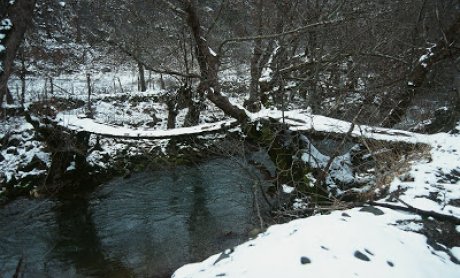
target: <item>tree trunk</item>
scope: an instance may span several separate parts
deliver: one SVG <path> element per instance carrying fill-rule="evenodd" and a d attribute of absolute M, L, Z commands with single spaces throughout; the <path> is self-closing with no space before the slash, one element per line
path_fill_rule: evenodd
<path fill-rule="evenodd" d="M 86 75 L 87 79 L 87 91 L 88 89 L 87 98 L 87 107 L 86 116 L 90 118 L 94 117 L 93 116 L 91 104 L 91 96 L 92 92 L 91 81 L 91 76 L 88 72 Z"/>
<path fill-rule="evenodd" d="M 250 89 L 250 93 L 249 98 L 244 104 L 245 108 L 252 112 L 256 112 L 261 109 L 260 96 L 259 80 L 261 76 L 262 68 L 261 69 L 262 46 L 262 40 L 257 38 L 254 42 L 253 53 L 251 59 L 251 63 L 250 70 L 251 74 Z M 253 14 L 253 18 L 257 17 L 257 23 L 258 28 L 257 33 L 260 37 L 262 34 L 263 23 L 262 19 L 263 7 L 263 0 L 258 0 L 257 2 L 256 13 Z"/>
<path fill-rule="evenodd" d="M 219 59 L 217 55 L 209 46 L 201 31 L 202 27 L 198 16 L 196 8 L 192 0 L 184 0 L 184 10 L 187 16 L 186 19 L 187 24 L 191 30 L 196 45 L 195 49 L 196 55 L 200 70 L 200 81 L 197 91 L 201 98 L 206 95 L 207 98 L 228 115 L 240 121 L 245 121 L 249 118 L 244 110 L 232 104 L 221 92 L 220 84 L 218 78 Z"/>
<path fill-rule="evenodd" d="M 9 95 L 7 84 L 9 77 L 13 71 L 13 63 L 20 45 L 22 41 L 28 25 L 31 23 L 35 6 L 35 0 L 23 0 L 21 1 L 16 1 L 12 4 L 7 5 L 7 10 L 5 14 L 11 21 L 13 25 L 12 29 L 8 31 L 5 38 L 2 42 L 6 49 L 5 51 L 0 54 L 0 62 L 4 71 L 0 70 L 0 106 L 2 105 L 4 97 Z"/>
<path fill-rule="evenodd" d="M 396 107 L 390 111 L 390 112 L 381 124 L 384 127 L 392 127 L 396 124 L 399 123 L 404 116 L 414 97 L 418 88 L 422 86 L 427 77 L 427 75 L 435 64 L 447 58 L 452 58 L 452 60 L 460 54 L 460 49 L 458 39 L 459 34 L 460 36 L 460 17 L 458 17 L 454 24 L 447 30 L 442 38 L 438 41 L 434 47 L 430 48 L 428 53 L 423 56 L 419 59 L 410 73 L 408 78 L 407 91 L 398 98 Z"/>
<path fill-rule="evenodd" d="M 139 77 L 139 91 L 141 92 L 145 92 L 146 90 L 146 83 L 145 79 L 144 66 L 140 63 L 138 63 Z"/>
<path fill-rule="evenodd" d="M 172 99 L 167 101 L 168 112 L 167 125 L 167 129 L 174 129 L 176 126 L 176 118 L 178 113 L 177 110 L 176 104 L 174 99 Z"/>
<path fill-rule="evenodd" d="M 21 52 L 21 70 L 20 74 L 21 84 L 21 96 L 20 103 L 21 101 L 21 106 L 24 107 L 25 100 L 26 84 L 26 70 L 24 52 L 24 48 Z"/>

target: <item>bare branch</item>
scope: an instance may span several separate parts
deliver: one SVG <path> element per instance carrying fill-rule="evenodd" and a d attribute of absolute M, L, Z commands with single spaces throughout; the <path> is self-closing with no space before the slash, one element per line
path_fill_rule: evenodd
<path fill-rule="evenodd" d="M 115 41 L 110 39 L 105 39 L 107 40 L 103 41 L 117 48 L 125 54 L 130 57 L 138 63 L 140 64 L 146 69 L 156 73 L 177 76 L 187 78 L 191 78 L 196 79 L 200 78 L 200 75 L 196 73 L 186 73 L 170 69 L 164 68 L 156 68 L 149 65 L 144 62 L 137 54 L 125 47 L 121 44 Z"/>
<path fill-rule="evenodd" d="M 223 0 L 221 4 L 218 12 L 214 19 L 212 24 L 208 29 L 205 35 L 205 37 L 209 37 L 208 36 L 214 28 L 221 17 L 222 12 L 224 7 L 228 4 L 228 0 Z"/>
<path fill-rule="evenodd" d="M 330 25 L 336 24 L 344 21 L 346 19 L 335 19 L 331 20 L 321 21 L 306 25 L 287 31 L 279 33 L 269 34 L 264 35 L 250 36 L 234 38 L 228 39 L 223 41 L 220 45 L 218 49 L 220 54 L 224 46 L 229 43 L 233 43 L 240 42 L 258 40 L 262 40 L 278 38 L 284 36 L 294 34 L 298 34 L 309 31 L 311 29 L 319 26 Z"/>
<path fill-rule="evenodd" d="M 404 64 L 409 65 L 410 65 L 410 63 L 398 57 L 390 55 L 380 53 L 376 52 L 372 53 L 367 53 L 361 52 L 360 55 L 365 56 L 373 56 L 383 58 L 387 58 Z"/>

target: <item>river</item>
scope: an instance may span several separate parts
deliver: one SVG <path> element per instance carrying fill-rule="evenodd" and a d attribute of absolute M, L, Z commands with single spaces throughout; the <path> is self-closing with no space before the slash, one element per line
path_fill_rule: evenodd
<path fill-rule="evenodd" d="M 22 274 L 26 277 L 168 277 L 173 270 L 186 263 L 201 260 L 212 254 L 234 246 L 246 240 L 249 231 L 258 225 L 253 208 L 252 186 L 257 175 L 256 170 L 243 160 L 230 158 L 217 158 L 196 166 L 179 166 L 174 168 L 133 174 L 129 179 L 117 178 L 88 195 L 70 198 L 20 199 L 13 201 L 0 210 L 0 277 L 12 277 L 19 259 L 23 258 Z"/>

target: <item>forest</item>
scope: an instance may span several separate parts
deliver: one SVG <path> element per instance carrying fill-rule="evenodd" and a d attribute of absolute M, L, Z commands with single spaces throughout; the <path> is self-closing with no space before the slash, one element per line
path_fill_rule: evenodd
<path fill-rule="evenodd" d="M 0 277 L 230 277 L 371 277 L 457 277 L 460 273 L 460 64 L 460 2 L 456 0 L 264 0 L 62 0 L 0 0 L 0 230 Z"/>

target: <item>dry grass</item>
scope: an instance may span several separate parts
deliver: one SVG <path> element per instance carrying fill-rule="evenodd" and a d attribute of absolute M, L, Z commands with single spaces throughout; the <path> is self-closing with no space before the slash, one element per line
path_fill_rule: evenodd
<path fill-rule="evenodd" d="M 371 190 L 365 193 L 361 194 L 360 199 L 364 201 L 373 200 L 380 198 L 387 194 L 391 183 L 394 179 L 396 177 L 406 180 L 412 179 L 408 173 L 413 162 L 423 160 L 430 161 L 430 147 L 427 145 L 417 144 L 419 145 L 412 145 L 400 143 L 393 143 L 374 141 L 362 141 L 363 145 L 367 147 L 373 163 L 375 175 L 375 183 Z"/>

